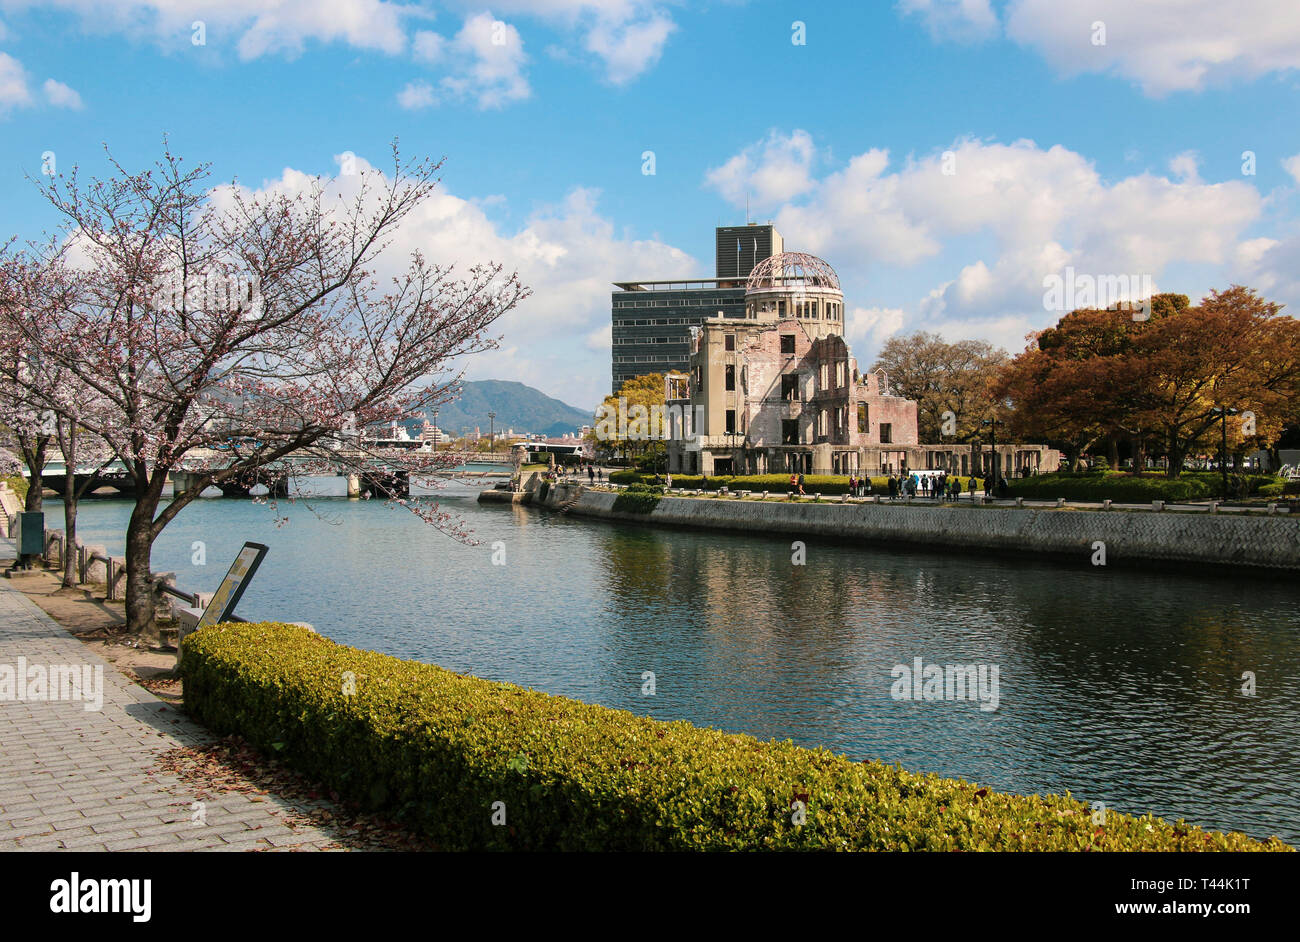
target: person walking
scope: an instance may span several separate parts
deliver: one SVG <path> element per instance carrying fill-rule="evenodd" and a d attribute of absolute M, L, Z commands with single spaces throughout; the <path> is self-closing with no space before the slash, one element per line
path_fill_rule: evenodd
<path fill-rule="evenodd" d="M 848 478 L 848 493 L 850 497 L 856 497 L 856 476 L 851 472 Z"/>
<path fill-rule="evenodd" d="M 892 501 L 896 499 L 898 488 L 898 481 L 892 473 L 888 478 L 888 482 L 889 499 Z"/>
<path fill-rule="evenodd" d="M 971 501 L 974 503 L 976 487 L 976 479 L 973 473 L 969 479 L 969 490 Z"/>
<path fill-rule="evenodd" d="M 587 474 L 589 479 L 589 483 L 594 483 L 595 479 L 595 472 L 593 467 L 589 465 L 587 468 Z"/>
<path fill-rule="evenodd" d="M 798 492 L 800 496 L 805 496 L 804 483 L 805 485 L 805 477 L 803 472 L 798 473 Z"/>

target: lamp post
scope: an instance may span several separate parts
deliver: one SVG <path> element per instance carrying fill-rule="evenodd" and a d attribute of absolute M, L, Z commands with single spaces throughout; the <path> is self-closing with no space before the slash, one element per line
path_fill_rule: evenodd
<path fill-rule="evenodd" d="M 1214 406 L 1211 411 L 1221 417 L 1221 453 L 1220 457 L 1222 484 L 1222 496 L 1225 501 L 1228 497 L 1227 448 L 1226 433 L 1226 419 L 1228 414 L 1237 414 L 1239 410 L 1229 407 Z"/>
<path fill-rule="evenodd" d="M 494 421 L 496 416 L 495 412 L 490 411 L 488 414 L 490 421 L 490 432 L 489 436 L 490 452 L 494 454 Z"/>
<path fill-rule="evenodd" d="M 981 425 L 990 427 L 991 454 L 989 463 L 992 471 L 991 478 L 994 483 L 995 489 L 1001 476 L 1000 464 L 996 450 L 996 418 L 992 417 L 988 419 L 982 420 Z M 986 497 L 993 496 L 986 493 Z"/>

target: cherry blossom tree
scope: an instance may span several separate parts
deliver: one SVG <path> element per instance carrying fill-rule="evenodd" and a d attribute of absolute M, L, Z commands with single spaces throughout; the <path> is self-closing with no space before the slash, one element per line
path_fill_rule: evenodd
<path fill-rule="evenodd" d="M 0 268 L 0 309 L 8 313 L 0 321 L 0 407 L 5 413 L 29 468 L 30 479 L 26 510 L 40 510 L 48 448 L 56 446 L 64 462 L 63 508 L 65 541 L 63 586 L 76 586 L 76 521 L 80 499 L 96 484 L 99 475 L 115 456 L 107 441 L 86 431 L 80 417 L 93 415 L 97 425 L 106 425 L 109 419 L 98 396 L 57 363 L 46 363 L 23 342 L 26 334 L 42 330 L 58 336 L 64 331 L 60 318 L 74 306 L 78 280 L 64 265 L 61 253 L 56 250 L 37 260 L 28 255 L 10 256 Z M 21 330 L 16 324 L 25 319 L 29 325 Z M 88 467 L 91 471 L 78 477 L 77 471 Z"/>
<path fill-rule="evenodd" d="M 445 453 L 387 452 L 367 444 L 366 430 L 387 428 L 457 396 L 460 358 L 496 346 L 487 328 L 526 297 L 529 291 L 498 265 L 477 265 L 461 271 L 428 261 L 418 252 L 399 262 L 387 250 L 401 223 L 434 192 L 441 162 L 403 160 L 394 144 L 389 172 L 363 168 L 332 179 L 310 178 L 297 186 L 251 191 L 235 183 L 210 189 L 208 167 L 190 167 L 169 151 L 149 170 L 131 173 L 110 157 L 113 173 L 104 179 L 54 178 L 41 188 L 66 223 L 66 237 L 58 251 L 78 286 L 63 296 L 56 329 L 44 329 L 37 319 L 0 311 L 10 333 L 96 406 L 75 415 L 65 400 L 50 407 L 78 429 L 105 442 L 133 480 L 135 505 L 126 532 L 127 630 L 148 638 L 156 637 L 150 557 L 154 540 L 186 506 L 212 485 L 264 482 L 274 494 L 294 473 L 352 473 L 369 476 L 383 494 L 457 539 L 470 539 L 460 520 L 430 501 L 405 499 L 398 480 L 434 484 L 433 473 L 457 461 Z M 175 494 L 164 503 L 164 486 L 175 477 Z"/>

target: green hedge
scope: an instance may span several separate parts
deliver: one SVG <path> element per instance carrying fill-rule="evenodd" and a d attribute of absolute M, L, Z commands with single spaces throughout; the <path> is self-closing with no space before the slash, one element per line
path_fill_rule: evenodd
<path fill-rule="evenodd" d="M 731 475 L 709 476 L 706 480 L 700 475 L 673 474 L 672 479 L 675 488 L 717 490 L 726 487 L 731 491 L 746 490 L 758 492 L 768 491 L 773 494 L 787 494 L 791 489 L 789 474 L 750 475 L 736 476 Z M 804 483 L 805 494 L 810 496 L 818 492 L 826 496 L 838 496 L 848 492 L 848 475 L 806 475 Z M 631 471 L 618 471 L 610 473 L 610 482 L 617 484 L 655 483 L 666 481 L 664 476 Z M 888 495 L 888 478 L 882 477 L 870 477 L 871 493 Z M 968 489 L 969 477 L 955 476 L 961 483 L 964 494 Z"/>
<path fill-rule="evenodd" d="M 449 672 L 441 668 L 339 645 L 298 626 L 240 623 L 208 627 L 185 638 L 182 672 L 186 707 L 195 718 L 219 734 L 238 734 L 330 789 L 366 807 L 388 811 L 446 849 L 631 850 L 816 849 L 945 850 L 1288 849 L 1281 844 L 1108 812 L 1103 827 L 1092 824 L 1090 807 L 1068 797 L 1017 797 L 873 762 L 858 763 L 832 753 L 654 719 Z M 796 800 L 806 805 L 806 824 L 793 824 L 791 808 Z M 496 802 L 504 803 L 505 825 L 491 823 Z"/>
<path fill-rule="evenodd" d="M 1278 481 L 1260 487 L 1256 492 L 1257 496 L 1266 497 L 1276 497 L 1300 495 L 1300 481 Z"/>
<path fill-rule="evenodd" d="M 1010 495 L 1028 498 L 1100 501 L 1108 498 L 1119 502 L 1148 503 L 1154 500 L 1179 501 L 1211 499 L 1222 495 L 1222 479 L 1219 475 L 1204 473 L 1185 473 L 1174 480 L 1153 473 L 1139 476 L 1123 472 L 1108 471 L 1104 472 L 1075 473 L 1063 472 L 1009 480 Z M 1237 476 L 1236 483 L 1230 478 L 1232 494 L 1242 482 L 1247 490 L 1255 493 L 1278 479 L 1269 475 Z"/>
<path fill-rule="evenodd" d="M 649 490 L 629 490 L 616 495 L 612 508 L 615 512 L 622 512 L 647 514 L 653 511 L 660 501 L 660 495 Z"/>

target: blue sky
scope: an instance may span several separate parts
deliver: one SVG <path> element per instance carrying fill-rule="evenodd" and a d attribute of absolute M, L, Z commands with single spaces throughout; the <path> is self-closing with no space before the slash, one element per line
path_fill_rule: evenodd
<path fill-rule="evenodd" d="M 35 237 L 57 223 L 29 182 L 52 152 L 59 171 L 104 172 L 103 143 L 129 167 L 143 167 L 159 155 L 163 134 L 186 160 L 212 162 L 215 182 L 237 177 L 249 187 L 285 186 L 302 174 L 334 175 L 344 151 L 380 165 L 394 136 L 407 153 L 447 156 L 440 196 L 398 242 L 446 261 L 496 260 L 519 270 L 536 295 L 501 325 L 502 349 L 467 362 L 469 378 L 520 379 L 581 407 L 593 407 L 609 383 L 609 283 L 614 280 L 711 274 L 712 226 L 743 221 L 747 194 L 754 220 L 775 220 L 791 248 L 819 253 L 842 275 L 853 350 L 867 363 L 891 333 L 925 329 L 1022 348 L 1025 334 L 1060 317 L 1043 304 L 1043 278 L 1068 268 L 1099 277 L 1122 275 L 1195 296 L 1240 281 L 1291 307 L 1300 304 L 1300 129 L 1296 122 L 1300 59 L 1300 5 L 1291 0 L 909 0 L 853 3 L 631 0 L 521 0 L 398 4 L 377 0 L 47 0 L 40 4 L 0 0 L 0 236 Z M 654 151 L 654 175 L 643 174 L 644 151 Z"/>

